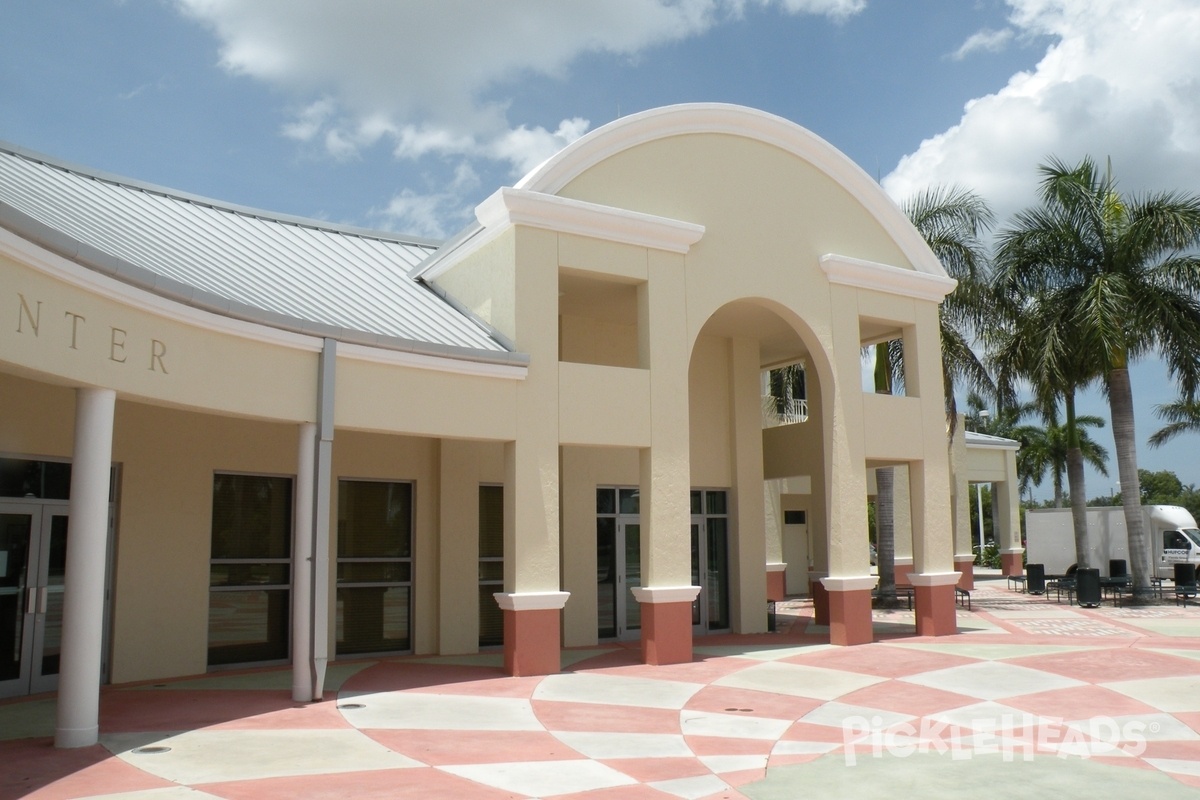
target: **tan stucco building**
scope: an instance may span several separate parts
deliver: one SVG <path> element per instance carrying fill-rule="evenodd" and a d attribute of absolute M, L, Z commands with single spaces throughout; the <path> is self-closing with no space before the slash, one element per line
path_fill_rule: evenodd
<path fill-rule="evenodd" d="M 786 120 L 740 107 L 704 104 L 663 108 L 628 117 L 594 131 L 477 206 L 478 223 L 442 244 L 264 214 L 72 167 L 13 148 L 0 148 L 0 367 L 4 604 L 0 633 L 17 644 L 4 658 L 0 692 L 15 694 L 54 688 L 60 691 L 59 744 L 94 742 L 96 685 L 192 674 L 229 665 L 293 662 L 297 700 L 319 698 L 330 661 L 390 653 L 459 654 L 502 645 L 506 670 L 515 675 L 557 672 L 561 650 L 615 638 L 639 639 L 648 664 L 690 660 L 693 635 L 766 630 L 768 598 L 783 593 L 788 513 L 801 510 L 807 539 L 803 577 L 836 645 L 871 641 L 871 575 L 867 526 L 868 470 L 883 465 L 905 466 L 918 633 L 955 632 L 955 541 L 938 335 L 938 303 L 954 285 L 916 231 L 869 177 L 825 142 Z M 764 426 L 763 386 L 770 369 L 803 363 L 807 411 L 802 420 Z M 904 341 L 905 396 L 864 393 L 860 349 L 892 338 Z"/>

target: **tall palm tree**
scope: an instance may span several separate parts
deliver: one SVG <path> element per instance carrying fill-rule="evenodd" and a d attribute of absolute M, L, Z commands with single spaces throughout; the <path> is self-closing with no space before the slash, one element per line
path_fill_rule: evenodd
<path fill-rule="evenodd" d="M 1091 364 L 1102 377 L 1109 401 L 1127 531 L 1135 597 L 1148 596 L 1153 568 L 1150 545 L 1140 514 L 1130 363 L 1149 352 L 1159 353 L 1178 382 L 1184 398 L 1195 398 L 1200 383 L 1200 258 L 1191 253 L 1200 242 L 1200 196 L 1164 192 L 1131 198 L 1118 193 L 1110 170 L 1103 173 L 1089 157 L 1073 167 L 1055 159 L 1041 166 L 1040 205 L 1016 214 L 1014 226 L 999 237 L 998 261 L 1000 272 L 1012 285 L 1055 304 L 1072 326 L 1071 353 Z"/>
<path fill-rule="evenodd" d="M 969 191 L 955 187 L 938 187 L 921 192 L 901 205 L 904 212 L 958 285 L 943 301 L 939 315 L 943 373 L 947 420 L 952 439 L 958 422 L 954 388 L 964 382 L 985 391 L 994 391 L 994 385 L 985 368 L 970 346 L 973 333 L 987 321 L 990 304 L 986 301 L 988 263 L 982 238 L 995 219 L 983 199 Z M 877 562 L 881 603 L 894 602 L 894 520 L 892 467 L 876 469 Z M 875 386 L 877 392 L 890 393 L 903 382 L 903 350 L 898 341 L 876 345 Z"/>
<path fill-rule="evenodd" d="M 1169 423 L 1151 435 L 1148 442 L 1152 447 L 1157 447 L 1162 445 L 1179 435 L 1186 433 L 1200 433 L 1200 400 L 1190 400 L 1184 399 L 1167 404 L 1155 406 L 1156 416 Z"/>

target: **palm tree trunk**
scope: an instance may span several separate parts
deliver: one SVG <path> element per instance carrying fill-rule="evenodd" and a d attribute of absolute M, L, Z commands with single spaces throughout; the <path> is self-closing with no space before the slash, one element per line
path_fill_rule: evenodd
<path fill-rule="evenodd" d="M 1085 477 L 1084 465 L 1076 416 L 1074 390 L 1070 389 L 1065 392 L 1068 485 L 1071 506 L 1076 558 L 1076 563 L 1079 568 L 1091 567 L 1088 550 Z"/>
<path fill-rule="evenodd" d="M 1154 575 L 1151 543 L 1143 524 L 1140 503 L 1140 482 L 1138 478 L 1132 392 L 1128 369 L 1123 367 L 1110 370 L 1108 377 L 1109 397 L 1122 500 L 1128 536 L 1128 551 L 1135 599 L 1144 599 L 1150 596 L 1150 578 Z"/>
<path fill-rule="evenodd" d="M 896 591 L 894 561 L 895 556 L 894 535 L 894 470 L 890 467 L 876 469 L 876 526 L 877 563 L 879 576 L 878 593 L 881 607 L 896 604 Z"/>

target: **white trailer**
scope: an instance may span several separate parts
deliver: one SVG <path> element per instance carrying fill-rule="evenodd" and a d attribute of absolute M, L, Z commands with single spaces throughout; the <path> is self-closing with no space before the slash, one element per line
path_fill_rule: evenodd
<path fill-rule="evenodd" d="M 1200 563 L 1200 530 L 1188 510 L 1177 506 L 1152 505 L 1142 506 L 1143 524 L 1153 552 L 1152 562 L 1159 577 L 1173 577 L 1174 562 Z M 1044 563 L 1046 575 L 1063 574 L 1077 562 L 1071 508 L 1056 509 L 1034 509 L 1026 512 L 1026 541 L 1027 563 Z M 1099 569 L 1102 575 L 1108 575 L 1110 559 L 1124 559 L 1129 567 L 1128 540 L 1123 508 L 1119 506 L 1089 507 L 1087 511 L 1087 543 L 1089 566 Z"/>

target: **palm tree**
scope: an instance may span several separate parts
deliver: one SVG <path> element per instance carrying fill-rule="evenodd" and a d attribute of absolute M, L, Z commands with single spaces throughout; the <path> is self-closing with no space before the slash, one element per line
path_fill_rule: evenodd
<path fill-rule="evenodd" d="M 1156 416 L 1169 423 L 1151 435 L 1148 442 L 1152 447 L 1158 447 L 1179 435 L 1186 433 L 1200 433 L 1200 401 L 1183 399 L 1167 404 L 1155 406 Z"/>
<path fill-rule="evenodd" d="M 1127 529 L 1135 597 L 1148 596 L 1153 568 L 1150 545 L 1140 514 L 1132 392 L 1128 369 L 1131 362 L 1148 353 L 1159 353 L 1178 382 L 1184 398 L 1194 398 L 1200 386 L 1200 271 L 1200 258 L 1188 253 L 1200 243 L 1200 197 L 1166 192 L 1133 198 L 1119 195 L 1110 170 L 1103 174 L 1089 157 L 1073 167 L 1055 159 L 1041 166 L 1041 205 L 1016 214 L 1014 227 L 999 236 L 998 259 L 1001 273 L 1011 286 L 1054 307 L 1046 313 L 1059 319 L 1070 332 L 1068 352 L 1101 376 L 1109 399 Z M 1073 413 L 1073 404 L 1067 404 L 1068 417 Z"/>
<path fill-rule="evenodd" d="M 942 303 L 939 316 L 943 374 L 947 419 L 952 439 L 957 425 L 957 411 L 954 397 L 956 385 L 966 382 L 984 391 L 992 391 L 994 386 L 985 368 L 970 346 L 971 336 L 988 318 L 987 287 L 987 261 L 982 236 L 995 219 L 982 198 L 964 189 L 952 187 L 925 190 L 903 204 L 903 210 L 944 266 L 948 275 L 958 281 L 957 287 Z M 877 564 L 879 575 L 879 594 L 882 604 L 895 603 L 893 468 L 876 469 Z M 903 382 L 903 351 L 900 340 L 875 346 L 875 387 L 877 392 L 890 393 Z"/>

